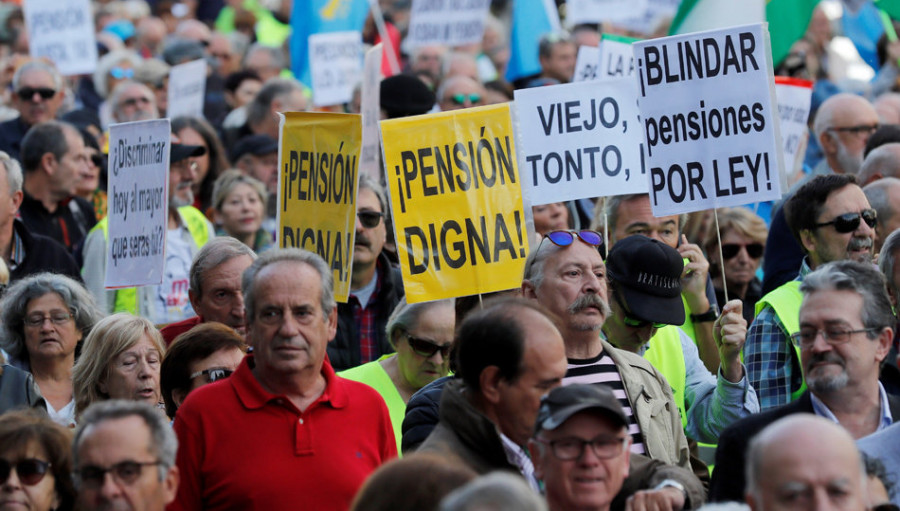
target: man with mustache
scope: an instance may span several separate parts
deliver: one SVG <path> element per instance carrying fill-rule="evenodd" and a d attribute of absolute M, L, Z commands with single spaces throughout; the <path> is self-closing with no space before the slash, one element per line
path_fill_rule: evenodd
<path fill-rule="evenodd" d="M 800 244 L 806 254 L 801 265 L 798 277 L 765 295 L 756 305 L 757 315 L 750 328 L 744 350 L 744 358 L 750 382 L 756 388 L 762 410 L 797 400 L 806 388 L 800 368 L 800 350 L 791 344 L 790 336 L 799 330 L 798 313 L 802 299 L 799 288 L 807 274 L 829 262 L 849 259 L 861 262 L 870 262 L 872 258 L 877 217 L 854 175 L 831 174 L 815 177 L 800 188 L 784 205 L 785 217 L 794 237 Z"/>
<path fill-rule="evenodd" d="M 798 350 L 808 389 L 796 400 L 783 406 L 741 420 L 728 428 L 720 437 L 709 499 L 716 501 L 740 500 L 745 494 L 745 460 L 748 443 L 766 426 L 788 415 L 803 413 L 813 413 L 843 426 L 853 438 L 858 439 L 886 429 L 900 413 L 900 400 L 886 393 L 878 380 L 880 368 L 891 346 L 895 320 L 882 275 L 871 263 L 845 260 L 828 263 L 806 275 L 798 287 L 803 297 L 799 311 L 798 330 L 791 338 Z"/>

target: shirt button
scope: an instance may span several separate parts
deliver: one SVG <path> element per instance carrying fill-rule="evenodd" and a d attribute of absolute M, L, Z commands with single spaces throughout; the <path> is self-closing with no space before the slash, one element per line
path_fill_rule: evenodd
<path fill-rule="evenodd" d="M 300 417 L 299 422 L 300 424 L 304 424 L 304 420 L 301 418 Z"/>

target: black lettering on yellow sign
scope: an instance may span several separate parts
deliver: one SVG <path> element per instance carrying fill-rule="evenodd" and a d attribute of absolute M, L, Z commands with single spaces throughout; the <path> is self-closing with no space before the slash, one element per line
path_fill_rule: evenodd
<path fill-rule="evenodd" d="M 454 270 L 466 265 L 490 264 L 499 262 L 502 255 L 508 254 L 511 260 L 527 257 L 523 237 L 524 228 L 520 211 L 513 211 L 513 224 L 509 224 L 509 218 L 501 213 L 495 215 L 493 228 L 490 232 L 487 227 L 490 220 L 482 215 L 475 219 L 467 218 L 463 220 L 462 225 L 456 220 L 446 220 L 441 224 L 429 223 L 424 229 L 418 225 L 404 228 L 404 237 L 411 276 L 423 273 L 431 267 L 440 272 L 443 263 Z M 515 233 L 515 242 L 509 233 Z"/>
<path fill-rule="evenodd" d="M 282 211 L 287 211 L 287 202 L 292 199 L 319 203 L 350 204 L 354 202 L 354 188 L 356 183 L 357 163 L 357 155 L 344 154 L 340 152 L 345 144 L 341 143 L 337 153 L 302 151 L 291 150 L 284 165 Z"/>
<path fill-rule="evenodd" d="M 315 252 L 327 262 L 332 270 L 338 272 L 338 280 L 343 282 L 350 276 L 344 270 L 344 261 L 349 261 L 353 233 L 343 233 L 339 231 L 325 231 L 309 228 L 284 226 L 281 238 L 282 248 L 301 248 Z"/>

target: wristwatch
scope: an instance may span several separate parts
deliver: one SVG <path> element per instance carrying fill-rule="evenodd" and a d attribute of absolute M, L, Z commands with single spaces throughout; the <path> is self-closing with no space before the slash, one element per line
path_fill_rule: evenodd
<path fill-rule="evenodd" d="M 669 487 L 674 488 L 680 490 L 683 495 L 685 503 L 684 509 L 689 509 L 689 500 L 687 492 L 684 486 L 680 482 L 673 479 L 664 479 L 653 488 L 653 490 L 660 490 Z"/>
<path fill-rule="evenodd" d="M 718 317 L 719 313 L 717 305 L 712 305 L 707 312 L 700 314 L 691 314 L 690 318 L 693 323 L 711 322 L 715 321 Z"/>

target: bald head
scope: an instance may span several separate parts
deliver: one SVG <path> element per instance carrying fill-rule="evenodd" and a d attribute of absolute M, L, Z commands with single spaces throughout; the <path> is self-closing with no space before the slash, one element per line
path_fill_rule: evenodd
<path fill-rule="evenodd" d="M 889 143 L 880 146 L 872 150 L 866 157 L 860 169 L 858 177 L 859 183 L 863 186 L 885 177 L 900 177 L 900 143 Z"/>
<path fill-rule="evenodd" d="M 896 177 L 886 177 L 874 181 L 864 187 L 863 190 L 870 205 L 877 213 L 878 221 L 876 228 L 875 252 L 880 253 L 884 242 L 891 233 L 900 228 L 900 212 L 896 205 L 900 205 L 900 180 Z"/>
<path fill-rule="evenodd" d="M 900 124 L 900 93 L 892 92 L 889 92 L 879 95 L 872 104 L 875 109 L 881 122 L 885 124 Z"/>
<path fill-rule="evenodd" d="M 879 121 L 878 115 L 872 105 L 865 99 L 854 94 L 840 93 L 830 97 L 821 105 L 815 117 L 814 126 L 815 133 L 830 168 L 836 173 L 856 174 L 862 163 L 865 146 L 868 139 L 877 128 Z"/>

